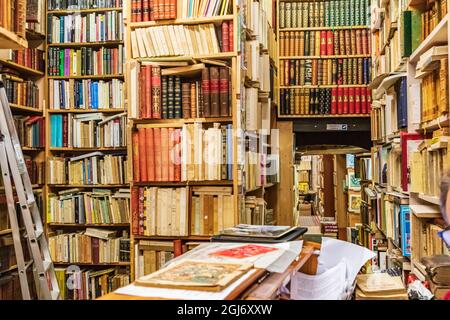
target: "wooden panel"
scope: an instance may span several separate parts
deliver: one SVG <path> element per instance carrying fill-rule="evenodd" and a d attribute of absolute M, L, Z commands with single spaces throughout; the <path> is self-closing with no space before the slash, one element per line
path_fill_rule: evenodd
<path fill-rule="evenodd" d="M 278 199 L 277 204 L 277 225 L 292 225 L 293 221 L 293 147 L 294 143 L 293 134 L 293 123 L 287 121 L 285 122 L 278 122 L 277 127 L 279 130 L 279 141 L 280 163 L 280 182 L 277 188 Z"/>
<path fill-rule="evenodd" d="M 336 219 L 339 228 L 347 228 L 347 195 L 344 191 L 343 182 L 345 178 L 346 174 L 346 159 L 345 155 L 336 155 L 336 166 L 335 170 L 336 176 Z"/>

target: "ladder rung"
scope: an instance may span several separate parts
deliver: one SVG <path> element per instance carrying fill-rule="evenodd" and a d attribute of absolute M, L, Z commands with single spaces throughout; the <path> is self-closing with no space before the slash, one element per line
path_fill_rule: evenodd
<path fill-rule="evenodd" d="M 24 271 L 28 271 L 26 270 L 33 264 L 33 260 L 31 260 L 25 263 Z"/>
<path fill-rule="evenodd" d="M 47 260 L 43 260 L 44 273 L 45 272 L 46 272 L 50 269 L 52 265 L 52 261 Z"/>
<path fill-rule="evenodd" d="M 35 233 L 36 239 L 40 239 L 40 238 L 43 234 L 43 230 L 36 230 Z"/>

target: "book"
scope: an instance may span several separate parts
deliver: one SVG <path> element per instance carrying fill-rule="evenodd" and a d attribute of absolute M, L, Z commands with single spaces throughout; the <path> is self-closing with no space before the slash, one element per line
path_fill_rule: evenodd
<path fill-rule="evenodd" d="M 178 8 L 179 12 L 177 17 L 184 19 L 189 18 L 208 17 L 221 16 L 231 14 L 231 8 L 232 2 L 228 0 L 209 0 L 203 1 L 188 0 L 184 1 L 181 1 L 181 8 Z"/>
<path fill-rule="evenodd" d="M 131 21 L 133 22 L 154 21 L 170 19 L 174 19 L 177 18 L 177 0 L 159 0 L 155 1 L 143 0 L 132 0 L 131 17 Z"/>
<path fill-rule="evenodd" d="M 174 253 L 175 249 L 174 241 L 164 241 L 144 240 L 140 240 L 136 246 L 137 264 L 135 267 L 135 273 L 137 278 L 141 277 L 148 274 L 152 273 L 164 267 L 166 263 L 167 263 L 175 257 Z"/>
<path fill-rule="evenodd" d="M 89 9 L 92 7 L 101 9 L 114 8 L 120 8 L 123 4 L 122 0 L 100 0 L 80 1 L 74 2 L 63 0 L 49 0 L 47 3 L 48 10 L 66 10 Z"/>
<path fill-rule="evenodd" d="M 6 72 L 1 74 L 3 81 L 8 101 L 11 104 L 37 109 L 41 109 L 41 104 L 39 98 L 40 91 L 38 85 L 34 81 L 21 78 L 13 73 Z"/>
<path fill-rule="evenodd" d="M 17 34 L 20 38 L 25 38 L 26 14 L 26 0 L 16 0 L 14 1 L 7 1 L 2 4 L 2 9 L 0 12 L 0 27 L 5 28 L 5 29 Z"/>
<path fill-rule="evenodd" d="M 44 57 L 44 51 L 40 49 L 34 48 L 19 48 L 21 49 L 9 50 L 9 60 L 20 65 L 42 72 L 44 72 L 45 68 Z"/>
<path fill-rule="evenodd" d="M 17 132 L 18 137 L 22 147 L 33 148 L 43 148 L 45 145 L 45 121 L 44 117 L 40 116 L 27 116 L 13 115 L 13 119 Z"/>

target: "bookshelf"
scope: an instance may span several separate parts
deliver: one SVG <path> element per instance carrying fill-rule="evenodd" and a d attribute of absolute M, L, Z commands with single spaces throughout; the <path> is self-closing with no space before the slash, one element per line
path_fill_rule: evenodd
<path fill-rule="evenodd" d="M 279 119 L 347 117 L 368 117 L 371 109 L 371 92 L 369 87 L 371 58 L 370 50 L 369 9 L 369 1 L 362 0 L 335 2 L 326 0 L 311 2 L 284 0 L 278 0 L 276 8 L 278 13 L 277 26 L 277 33 L 279 57 L 276 62 L 280 75 L 280 93 L 277 103 L 277 113 Z"/>
<path fill-rule="evenodd" d="M 129 186 L 126 173 L 127 145 L 126 138 L 126 118 L 124 72 L 122 66 L 124 60 L 124 30 L 122 0 L 103 1 L 104 8 L 97 7 L 95 1 L 91 3 L 94 7 L 64 8 L 63 3 L 56 0 L 47 2 L 46 18 L 48 22 L 46 49 L 47 63 L 45 74 L 48 92 L 45 114 L 47 129 L 45 155 L 49 161 L 46 180 L 47 208 L 46 226 L 50 248 L 60 241 L 60 237 L 77 237 L 89 250 L 78 249 L 80 260 L 68 262 L 60 259 L 55 260 L 57 276 L 63 286 L 70 265 L 80 266 L 80 277 L 86 277 L 85 268 L 93 267 L 97 270 L 91 279 L 95 282 L 102 278 L 113 283 L 114 288 L 129 284 L 130 262 L 125 253 L 128 249 L 129 237 Z M 115 233 L 115 239 L 107 241 L 80 235 L 92 228 Z M 51 169 L 58 158 L 68 175 L 61 180 L 54 180 L 54 174 L 63 168 Z M 100 241 L 112 251 L 115 256 L 106 256 L 102 248 L 95 249 Z M 100 292 L 84 294 L 84 300 L 98 297 Z M 85 26 L 85 30 L 80 29 L 70 32 L 72 26 L 81 23 Z M 76 298 L 64 290 L 67 299 Z M 110 27 L 101 28 L 100 21 Z M 114 179 L 106 179 L 108 174 Z M 89 19 L 90 28 L 86 28 Z M 56 139 L 61 136 L 63 141 Z"/>

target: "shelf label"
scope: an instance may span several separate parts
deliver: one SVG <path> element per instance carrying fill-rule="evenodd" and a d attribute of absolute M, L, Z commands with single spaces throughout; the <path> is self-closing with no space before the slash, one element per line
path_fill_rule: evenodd
<path fill-rule="evenodd" d="M 326 130 L 333 131 L 348 131 L 348 124 L 327 124 L 326 126 Z"/>

